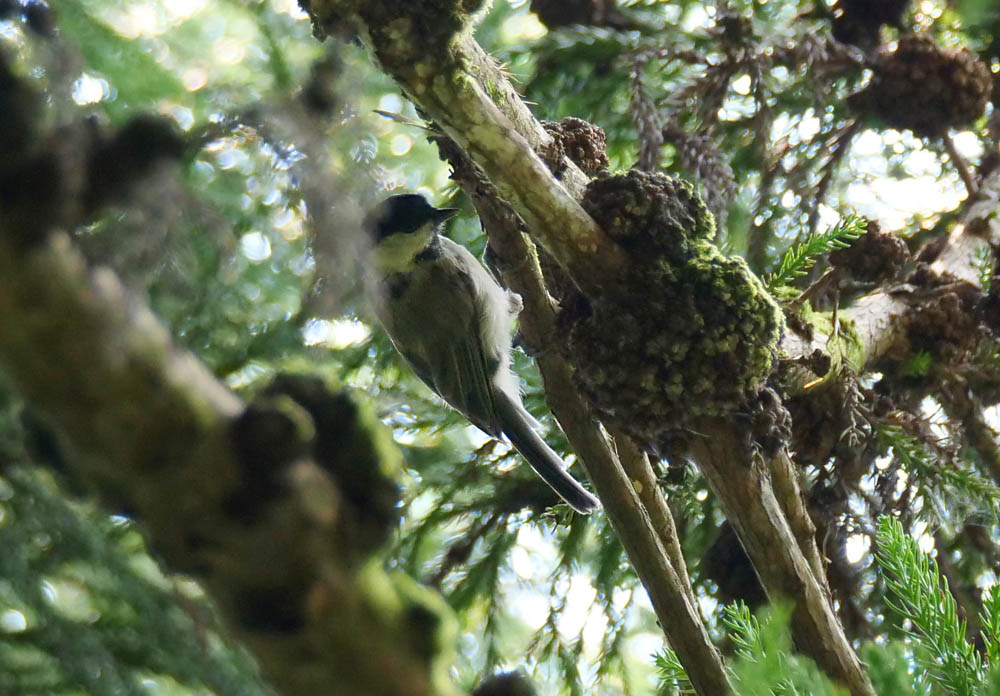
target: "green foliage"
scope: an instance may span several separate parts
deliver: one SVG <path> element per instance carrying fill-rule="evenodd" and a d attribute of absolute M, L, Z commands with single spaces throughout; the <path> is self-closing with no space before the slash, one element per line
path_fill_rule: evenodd
<path fill-rule="evenodd" d="M 850 214 L 827 232 L 809 236 L 805 241 L 795 243 L 786 251 L 776 269 L 765 278 L 765 284 L 769 291 L 773 291 L 780 286 L 791 284 L 795 279 L 803 277 L 821 256 L 834 250 L 850 246 L 850 242 L 866 233 L 867 223 L 864 218 Z"/>
<path fill-rule="evenodd" d="M 183 95 L 184 91 L 179 78 L 160 64 L 139 43 L 121 36 L 94 14 L 95 4 L 70 0 L 63 0 L 59 5 L 60 26 L 79 48 L 88 68 L 107 80 L 109 87 L 122 92 L 123 98 L 108 101 L 108 113 L 114 120 L 124 120 L 133 108 L 151 108 L 165 95 Z"/>
<path fill-rule="evenodd" d="M 482 441 L 416 379 L 370 322 L 357 287 L 353 215 L 385 192 L 404 188 L 442 197 L 454 188 L 413 107 L 356 46 L 319 45 L 294 2 L 226 0 L 184 3 L 58 0 L 58 40 L 40 40 L 15 22 L 3 22 L 0 41 L 46 97 L 48 123 L 119 123 L 141 110 L 167 114 L 187 136 L 193 153 L 175 171 L 72 234 L 93 264 L 109 265 L 152 305 L 180 341 L 236 389 L 300 361 L 311 361 L 370 394 L 407 457 L 406 515 L 388 562 L 440 591 L 463 616 L 459 681 L 472 685 L 484 671 L 515 661 L 536 665 L 542 693 L 645 693 L 648 656 L 630 654 L 630 638 L 661 633 L 606 518 L 546 513 L 552 496 L 507 448 Z M 640 149 L 630 103 L 639 83 L 658 121 L 688 137 L 655 146 L 656 168 L 697 182 L 701 191 L 722 196 L 731 213 L 718 241 L 730 253 L 748 252 L 753 270 L 773 269 L 767 286 L 786 290 L 825 254 L 863 233 L 860 218 L 848 216 L 826 234 L 808 234 L 830 211 L 849 209 L 848 189 L 874 175 L 868 165 L 876 159 L 895 178 L 940 177 L 939 145 L 898 133 L 838 169 L 835 154 L 851 118 L 844 98 L 860 84 L 862 69 L 827 41 L 828 23 L 814 0 L 704 2 L 697 0 L 620 0 L 617 4 L 651 31 L 580 25 L 544 31 L 524 2 L 498 2 L 477 28 L 477 39 L 504 63 L 539 118 L 583 117 L 606 129 L 612 170 L 631 167 Z M 148 678 L 159 693 L 265 693 L 244 655 L 226 645 L 198 591 L 154 570 L 133 524 L 75 504 L 59 507 L 64 495 L 25 468 L 5 474 L 0 527 L 0 598 L 29 623 L 28 631 L 6 631 L 0 611 L 0 693 L 69 693 L 94 664 L 110 677 L 92 693 L 136 693 Z M 999 493 L 966 459 L 945 457 L 931 442 L 897 426 L 876 426 L 874 448 L 909 476 L 902 499 L 914 495 L 913 518 L 954 523 L 983 510 L 996 522 Z M 809 662 L 793 656 L 782 614 L 757 620 L 741 608 L 722 614 L 741 655 L 732 662 L 742 693 L 833 693 Z M 695 569 L 722 518 L 704 483 L 690 467 L 664 468 L 662 482 L 677 516 L 685 554 Z M 931 693 L 913 674 L 932 654 L 896 640 L 864 649 L 879 694 Z M 968 38 L 988 55 L 997 40 L 983 2 L 970 0 L 954 10 L 935 0 L 918 22 L 954 43 Z M 983 601 L 984 652 L 996 686 L 1000 607 L 994 590 Z M 959 215 L 955 210 L 889 211 L 895 228 L 919 234 Z M 515 356 L 530 408 L 548 422 L 540 381 L 528 357 Z M 667 651 L 656 658 L 665 694 L 687 683 L 675 656 Z M 327 112 L 309 114 L 302 104 L 318 73 L 334 98 Z M 450 232 L 478 253 L 486 243 L 474 216 L 464 216 Z M 746 19 L 748 32 L 722 39 L 713 18 L 722 6 Z M 713 159 L 727 165 L 740 190 L 731 193 L 696 165 Z M 965 548 L 962 580 L 974 585 L 990 566 L 976 550 Z M 354 341 L 313 330 L 336 317 L 362 330 Z M 604 627 L 598 634 L 565 627 L 567 615 L 585 610 Z M 0 443 L 20 437 L 16 411 L 0 408 Z M 84 73 L 100 84 L 101 98 L 73 100 L 73 88 Z M 913 377 L 930 374 L 927 354 L 915 354 L 906 365 Z M 594 598 L 582 610 L 569 597 L 588 582 Z M 713 583 L 694 573 L 698 596 L 710 600 Z M 1000 355 L 990 343 L 985 361 L 1000 373 Z M 980 22 L 977 35 L 961 31 L 961 17 Z M 556 450 L 569 450 L 556 428 L 547 433 Z M 982 255 L 977 270 L 988 280 L 992 259 Z M 875 593 L 863 613 L 884 613 Z M 374 109 L 401 115 L 397 121 L 370 116 Z M 52 604 L 51 592 L 76 603 Z M 884 624 L 865 628 L 884 639 Z M 934 159 L 929 173 L 913 162 Z"/>
<path fill-rule="evenodd" d="M 965 24 L 971 26 L 986 23 L 987 20 L 996 18 L 998 13 L 996 6 L 989 0 L 959 0 L 956 4 L 956 10 L 961 16 Z"/>
<path fill-rule="evenodd" d="M 807 658 L 792 653 L 790 631 L 791 606 L 782 605 L 770 606 L 764 611 L 763 618 L 759 620 L 742 601 L 723 607 L 722 622 L 735 649 L 735 657 L 728 662 L 734 687 L 741 696 L 804 696 L 808 695 L 845 696 L 846 692 L 834 684 Z M 656 656 L 659 681 L 658 696 L 693 693 L 685 671 L 672 650 L 666 649 Z"/>
<path fill-rule="evenodd" d="M 147 552 L 137 527 L 122 517 L 109 517 L 89 505 L 71 504 L 52 478 L 33 468 L 6 462 L 0 484 L 0 579 L 0 693 L 25 696 L 87 693 L 94 696 L 157 693 L 179 696 L 205 692 L 249 696 L 269 696 L 274 693 L 260 679 L 252 660 L 221 631 L 216 612 L 193 581 L 163 575 Z"/>
<path fill-rule="evenodd" d="M 832 683 L 808 658 L 792 653 L 789 627 L 791 606 L 771 605 L 760 622 L 742 602 L 724 608 L 723 621 L 737 649 L 736 659 L 730 662 L 734 687 L 741 696 L 799 695 L 824 696 L 845 696 L 846 692 Z"/>
<path fill-rule="evenodd" d="M 918 378 L 926 377 L 929 373 L 933 362 L 933 358 L 929 351 L 921 350 L 913 353 L 899 366 L 898 373 L 901 377 Z"/>
<path fill-rule="evenodd" d="M 942 457 L 943 451 L 934 452 L 929 449 L 928 442 L 905 430 L 902 426 L 879 422 L 873 429 L 880 452 L 890 455 L 908 474 L 920 500 L 924 503 L 923 512 L 925 516 L 938 522 L 945 521 L 960 523 L 970 516 L 982 516 L 991 521 L 1000 520 L 1000 490 L 996 483 L 984 477 L 969 461 L 956 456 Z"/>
<path fill-rule="evenodd" d="M 656 696 L 675 696 L 681 694 L 694 694 L 695 690 L 691 684 L 685 670 L 674 651 L 668 648 L 658 653 L 655 658 L 657 670 L 658 686 Z"/>
<path fill-rule="evenodd" d="M 928 694 L 929 684 L 924 677 L 924 673 L 912 669 L 913 661 L 912 650 L 902 641 L 894 640 L 882 645 L 871 643 L 864 645 L 861 654 L 877 694 L 890 694 L 894 696 L 914 696 Z"/>
<path fill-rule="evenodd" d="M 984 647 L 985 661 L 996 671 L 1000 666 L 1000 586 L 994 584 L 984 592 L 982 600 L 983 608 L 980 617 Z"/>
<path fill-rule="evenodd" d="M 989 247 L 983 247 L 976 250 L 973 260 L 980 286 L 983 290 L 988 292 L 990 290 L 994 267 L 994 254 Z"/>
<path fill-rule="evenodd" d="M 949 592 L 947 580 L 943 579 L 935 562 L 920 550 L 917 541 L 907 534 L 898 520 L 885 516 L 879 519 L 877 537 L 878 549 L 876 557 L 885 575 L 886 583 L 893 597 L 889 602 L 890 607 L 913 624 L 912 638 L 921 649 L 914 652 L 918 664 L 950 693 L 971 696 L 977 693 L 984 677 L 984 667 L 981 656 L 974 646 L 966 640 L 966 620 L 959 620 L 957 604 Z"/>

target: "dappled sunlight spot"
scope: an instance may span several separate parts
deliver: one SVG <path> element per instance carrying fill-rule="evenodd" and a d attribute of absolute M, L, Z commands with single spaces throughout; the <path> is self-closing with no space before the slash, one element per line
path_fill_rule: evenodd
<path fill-rule="evenodd" d="M 193 111 L 189 107 L 169 102 L 161 104 L 160 109 L 161 114 L 165 115 L 172 119 L 181 130 L 188 131 L 191 129 L 195 122 Z"/>
<path fill-rule="evenodd" d="M 135 39 L 141 36 L 153 36 L 165 30 L 165 23 L 152 3 L 132 3 L 122 12 L 108 16 L 106 20 L 116 33 L 127 39 Z"/>
<path fill-rule="evenodd" d="M 940 176 L 941 168 L 941 162 L 937 154 L 929 150 L 921 148 L 907 152 L 904 163 L 906 173 L 917 176 L 925 176 L 930 175 L 936 178 Z"/>
<path fill-rule="evenodd" d="M 402 156 L 408 154 L 412 148 L 413 144 L 413 138 L 406 134 L 401 134 L 393 137 L 390 144 L 390 152 L 396 156 Z"/>
<path fill-rule="evenodd" d="M 412 428 L 393 428 L 393 439 L 399 444 L 408 447 L 420 447 L 433 448 L 439 444 L 441 437 L 439 433 L 425 433 Z"/>
<path fill-rule="evenodd" d="M 322 345 L 334 349 L 343 349 L 363 342 L 369 338 L 371 331 L 370 327 L 357 320 L 345 319 L 332 320 L 318 319 L 312 319 L 307 321 L 302 331 L 303 341 L 308 346 Z"/>
<path fill-rule="evenodd" d="M 664 648 L 665 641 L 662 633 L 655 633 L 647 631 L 632 634 L 626 638 L 627 653 L 638 656 L 654 655 Z"/>
<path fill-rule="evenodd" d="M 214 42 L 212 46 L 212 51 L 215 58 L 220 63 L 232 65 L 242 62 L 246 54 L 246 48 L 245 43 L 232 37 L 222 37 Z"/>
<path fill-rule="evenodd" d="M 700 613 L 704 616 L 715 616 L 719 610 L 720 605 L 718 601 L 715 597 L 699 591 L 696 596 L 696 600 L 699 606 Z"/>
<path fill-rule="evenodd" d="M 98 103 L 106 99 L 110 96 L 111 92 L 109 84 L 106 80 L 97 77 L 85 72 L 73 83 L 72 90 L 72 98 L 76 104 L 81 105 Z"/>
<path fill-rule="evenodd" d="M 936 176 L 924 175 L 902 180 L 887 178 L 851 183 L 848 187 L 848 196 L 860 214 L 879 219 L 887 229 L 896 229 L 904 227 L 913 215 L 931 217 L 942 211 L 954 209 L 967 195 L 951 180 L 939 180 Z"/>
<path fill-rule="evenodd" d="M 28 627 L 27 617 L 21 612 L 15 609 L 7 609 L 0 612 L 0 632 L 7 633 L 19 633 L 25 631 Z"/>
<path fill-rule="evenodd" d="M 207 71 L 199 67 L 194 67 L 187 70 L 182 74 L 181 79 L 182 84 L 186 90 L 192 92 L 200 90 L 207 84 L 208 76 Z"/>
<path fill-rule="evenodd" d="M 918 546 L 922 553 L 926 554 L 930 554 L 935 548 L 933 536 L 926 521 L 922 520 L 917 520 L 913 525 L 909 535 L 917 541 Z"/>
<path fill-rule="evenodd" d="M 936 19 L 942 15 L 942 10 L 937 4 L 928 0 L 922 0 L 919 5 L 919 12 L 929 18 Z"/>
<path fill-rule="evenodd" d="M 813 139 L 820 132 L 822 125 L 821 120 L 814 115 L 810 115 L 803 116 L 797 127 L 797 131 L 799 136 L 803 142 L 807 142 Z"/>
<path fill-rule="evenodd" d="M 191 170 L 196 176 L 197 181 L 202 184 L 209 184 L 215 179 L 216 175 L 215 168 L 209 163 L 202 160 L 198 160 L 192 164 Z"/>
<path fill-rule="evenodd" d="M 983 418 L 988 425 L 995 430 L 1000 430 L 1000 406 L 993 405 L 983 410 Z"/>
<path fill-rule="evenodd" d="M 173 20 L 184 20 L 192 17 L 203 10 L 207 4 L 206 0 L 161 0 L 161 3 Z"/>
<path fill-rule="evenodd" d="M 63 578 L 46 578 L 39 583 L 42 593 L 49 605 L 62 617 L 78 623 L 94 623 L 100 619 L 101 615 L 94 604 L 91 590 L 79 581 Z"/>
<path fill-rule="evenodd" d="M 276 12 L 285 14 L 290 16 L 294 19 L 301 20 L 308 20 L 308 15 L 300 6 L 298 0 L 270 0 L 271 8 Z"/>
<path fill-rule="evenodd" d="M 857 564 L 869 554 L 871 546 L 871 540 L 869 536 L 864 534 L 853 534 L 848 537 L 845 543 L 845 557 L 849 564 Z"/>
<path fill-rule="evenodd" d="M 379 99 L 377 109 L 390 113 L 399 113 L 404 109 L 405 103 L 399 95 L 394 93 L 385 93 Z"/>
<path fill-rule="evenodd" d="M 983 149 L 982 142 L 976 134 L 970 131 L 963 131 L 953 135 L 952 140 L 958 153 L 966 158 L 973 159 L 980 157 L 983 153 Z"/>
<path fill-rule="evenodd" d="M 745 96 L 750 94 L 752 85 L 752 79 L 748 74 L 744 74 L 732 81 L 732 89 L 738 94 Z"/>
<path fill-rule="evenodd" d="M 707 26 L 710 22 L 709 11 L 705 8 L 697 5 L 686 8 L 686 11 L 681 19 L 680 24 L 685 32 L 692 32 Z"/>
<path fill-rule="evenodd" d="M 538 39 L 545 35 L 547 30 L 534 13 L 527 12 L 512 15 L 503 22 L 500 29 L 500 34 L 503 42 L 514 43 L 521 41 Z"/>
<path fill-rule="evenodd" d="M 273 229 L 278 230 L 284 240 L 289 241 L 294 241 L 300 238 L 304 233 L 303 221 L 296 211 L 283 206 L 271 214 L 271 225 Z"/>
<path fill-rule="evenodd" d="M 976 578 L 975 583 L 980 590 L 987 590 L 991 588 L 993 592 L 1000 592 L 1000 587 L 995 587 L 1000 580 L 997 575 L 993 570 L 989 569 L 983 572 Z"/>
<path fill-rule="evenodd" d="M 828 204 L 824 203 L 819 206 L 819 222 L 818 229 L 825 230 L 829 230 L 838 224 L 843 219 L 838 211 Z"/>
<path fill-rule="evenodd" d="M 228 146 L 219 152 L 216 158 L 220 168 L 224 170 L 235 169 L 242 172 L 252 169 L 252 163 L 248 154 L 244 151 L 231 146 Z"/>
<path fill-rule="evenodd" d="M 545 533 L 535 525 L 522 525 L 517 532 L 517 544 L 511 549 L 510 568 L 517 578 L 523 581 L 534 581 L 551 573 L 556 558 L 551 536 Z"/>
<path fill-rule="evenodd" d="M 549 599 L 541 593 L 521 591 L 517 593 L 517 598 L 513 605 L 516 615 L 530 631 L 538 631 L 545 625 L 549 611 Z"/>
<path fill-rule="evenodd" d="M 906 489 L 909 484 L 910 473 L 906 469 L 900 468 L 897 473 L 897 477 L 895 492 L 896 495 L 901 495 Z"/>
<path fill-rule="evenodd" d="M 277 188 L 266 190 L 260 202 L 268 206 L 274 206 L 284 202 L 285 201 L 284 192 Z"/>
<path fill-rule="evenodd" d="M 256 262 L 264 261 L 271 256 L 272 250 L 270 241 L 265 235 L 260 232 L 255 231 L 244 234 L 240 240 L 240 249 L 244 256 L 250 260 Z"/>
<path fill-rule="evenodd" d="M 231 389 L 238 390 L 247 387 L 271 372 L 271 370 L 258 363 L 252 362 L 229 374 L 224 380 L 227 386 Z"/>
<path fill-rule="evenodd" d="M 887 130 L 880 133 L 873 130 L 865 130 L 856 136 L 852 142 L 852 147 L 851 151 L 854 156 L 880 156 L 885 145 L 892 145 L 900 142 L 900 135 L 897 131 Z"/>
<path fill-rule="evenodd" d="M 595 610 L 595 601 L 597 597 L 597 592 L 592 583 L 590 578 L 578 572 L 572 576 L 564 596 L 565 607 L 557 619 L 557 629 L 562 636 L 569 637 L 574 637 L 583 632 L 585 641 L 591 644 L 595 641 L 599 642 L 604 633 L 607 621 L 602 612 Z"/>

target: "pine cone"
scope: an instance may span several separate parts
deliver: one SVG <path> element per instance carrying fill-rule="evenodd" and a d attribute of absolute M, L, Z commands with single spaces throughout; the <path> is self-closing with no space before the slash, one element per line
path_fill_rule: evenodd
<path fill-rule="evenodd" d="M 849 104 L 859 114 L 873 117 L 892 128 L 911 129 L 917 136 L 937 136 L 952 128 L 967 126 L 982 114 L 991 93 L 993 78 L 988 67 L 968 48 L 944 49 L 935 44 L 933 38 L 925 34 L 902 36 L 895 51 L 881 51 L 874 68 L 874 78 L 867 88 L 849 97 Z"/>
<path fill-rule="evenodd" d="M 619 30 L 641 29 L 639 24 L 629 19 L 616 8 L 614 0 L 532 0 L 530 9 L 549 30 L 572 25 L 601 26 Z"/>
<path fill-rule="evenodd" d="M 890 233 L 883 232 L 876 221 L 869 220 L 867 224 L 867 232 L 851 242 L 849 246 L 830 253 L 829 258 L 831 265 L 841 268 L 858 281 L 876 283 L 896 275 L 911 255 L 905 241 Z"/>
<path fill-rule="evenodd" d="M 566 154 L 587 176 L 593 176 L 598 172 L 607 168 L 609 163 L 605 150 L 606 142 L 606 135 L 603 129 L 579 118 L 567 117 L 557 122 L 544 122 L 543 125 L 548 133 L 552 135 L 557 144 L 560 154 Z"/>
<path fill-rule="evenodd" d="M 880 27 L 884 24 L 899 26 L 904 12 L 908 7 L 910 0 L 837 0 L 833 7 L 832 34 L 837 41 L 858 46 L 872 46 L 877 43 Z"/>

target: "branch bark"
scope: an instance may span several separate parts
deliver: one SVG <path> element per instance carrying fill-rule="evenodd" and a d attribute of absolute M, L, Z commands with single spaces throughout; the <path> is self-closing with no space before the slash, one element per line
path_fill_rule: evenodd
<path fill-rule="evenodd" d="M 86 208 L 81 202 L 89 140 L 72 140 L 89 129 L 61 129 L 58 136 L 35 132 L 36 121 L 8 119 L 0 145 L 0 198 L 0 369 L 57 439 L 73 474 L 117 509 L 137 518 L 154 549 L 171 567 L 199 578 L 222 610 L 231 631 L 255 653 L 266 677 L 286 694 L 384 694 L 388 696 L 445 696 L 456 693 L 450 678 L 455 620 L 440 596 L 400 574 L 385 573 L 376 554 L 395 520 L 396 484 L 389 474 L 399 467 L 399 455 L 372 413 L 315 380 L 298 385 L 304 401 L 283 393 L 248 408 L 192 355 L 174 344 L 165 326 L 106 269 L 92 269 L 58 225 L 73 226 Z M 16 110 L 34 95 L 9 71 L 0 54 L 0 101 Z M 351 483 L 370 495 L 359 502 Z M 346 476 L 345 469 L 364 479 L 361 485 Z M 373 520 L 373 508 L 391 512 Z"/>
<path fill-rule="evenodd" d="M 470 37 L 467 17 L 455 23 L 454 8 L 445 8 L 438 24 L 451 28 L 430 37 L 419 34 L 417 26 L 429 31 L 426 5 L 417 8 L 389 1 L 360 3 L 349 0 L 310 0 L 308 9 L 320 30 L 334 19 L 351 23 L 381 65 L 426 113 L 472 158 L 537 239 L 588 295 L 599 294 L 625 266 L 621 255 L 576 204 L 578 176 L 572 167 L 561 182 L 548 171 L 532 149 L 547 140 L 505 78 Z M 832 676 L 844 682 L 854 695 L 872 694 L 872 687 L 833 613 L 820 558 L 794 473 L 785 452 L 772 462 L 761 461 L 743 441 L 741 429 L 729 422 L 712 422 L 694 440 L 694 456 L 746 547 L 768 592 L 794 601 L 793 627 L 801 649 L 816 658 Z M 871 294 L 840 314 L 843 325 L 849 322 L 851 331 L 803 338 L 790 333 L 782 345 L 789 357 L 807 356 L 818 348 L 861 368 L 891 349 L 916 300 L 898 291 Z M 538 357 L 557 414 L 587 465 L 605 504 L 623 544 L 634 531 L 621 511 L 636 504 L 636 493 L 615 474 L 616 466 L 593 466 L 601 446 L 591 426 L 574 436 L 578 414 L 558 409 L 579 399 L 564 365 L 545 366 L 550 357 L 544 352 Z M 548 310 L 528 307 L 523 320 L 527 322 L 535 311 Z M 651 582 L 647 572 L 638 571 L 644 583 Z M 670 564 L 659 564 L 669 578 Z M 593 442 L 595 455 L 588 452 L 588 439 Z M 531 258 L 525 250 L 518 258 Z"/>
<path fill-rule="evenodd" d="M 733 694 L 721 657 L 700 619 L 672 516 L 645 455 L 629 439 L 617 438 L 617 453 L 605 436 L 572 382 L 570 367 L 554 346 L 555 310 L 541 279 L 537 258 L 521 228 L 521 222 L 510 206 L 499 198 L 490 184 L 475 174 L 473 164 L 465 159 L 456 168 L 456 177 L 475 202 L 493 248 L 502 263 L 504 278 L 510 288 L 521 294 L 524 305 L 519 327 L 524 341 L 535 350 L 550 405 L 594 485 L 616 533 L 651 600 L 655 612 L 671 647 L 677 654 L 698 694 Z M 464 157 L 456 151 L 453 157 Z"/>
<path fill-rule="evenodd" d="M 581 190 L 556 179 L 531 147 L 543 142 L 542 131 L 499 70 L 461 26 L 446 36 L 419 36 L 417 30 L 432 31 L 427 21 L 447 25 L 454 17 L 427 18 L 418 14 L 428 10 L 390 2 L 359 4 L 346 0 L 310 0 L 307 9 L 320 29 L 332 21 L 351 23 L 382 66 L 431 119 L 475 162 L 540 243 L 566 269 L 585 294 L 596 294 L 612 282 L 624 264 L 623 255 L 575 201 Z M 646 511 L 615 457 L 611 456 L 571 379 L 566 363 L 543 350 L 538 358 L 554 410 L 585 463 L 623 545 L 646 545 L 628 552 L 661 617 L 678 611 L 684 626 L 700 626 L 683 584 L 652 527 Z M 801 623 L 802 647 L 859 695 L 872 694 L 871 688 L 833 615 L 828 596 L 803 555 L 769 483 L 767 473 L 758 471 L 760 490 L 754 490 L 753 480 L 744 480 L 739 507 L 730 504 L 730 511 L 743 509 L 747 501 L 758 501 L 768 509 L 758 519 L 774 526 L 776 534 L 756 529 L 750 517 L 735 525 L 746 547 L 765 550 L 773 542 L 782 543 L 787 560 L 760 573 L 773 593 L 785 595 L 800 605 L 795 615 Z M 723 672 L 713 667 L 718 658 L 709 644 L 699 654 L 690 653 L 685 644 L 670 640 L 690 675 L 721 675 L 709 683 L 696 684 L 699 693 L 714 694 L 728 686 Z M 553 310 L 548 303 L 528 304 L 521 320 L 524 326 Z M 725 477 L 732 465 L 715 470 L 722 476 L 706 476 L 720 497 L 727 493 Z M 720 442 L 740 441 L 739 435 L 725 429 Z M 519 247 L 511 258 L 532 259 L 531 251 Z M 570 185 L 579 180 L 573 165 L 567 165 Z M 716 463 L 717 448 L 704 453 Z M 660 619 L 665 631 L 677 623 Z M 752 460 L 736 465 L 749 471 Z M 738 449 L 723 453 L 730 458 Z"/>

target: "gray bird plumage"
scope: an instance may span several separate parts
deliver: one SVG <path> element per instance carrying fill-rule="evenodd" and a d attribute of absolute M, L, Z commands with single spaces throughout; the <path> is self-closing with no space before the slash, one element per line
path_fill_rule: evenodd
<path fill-rule="evenodd" d="M 598 501 L 567 473 L 562 460 L 534 430 L 535 421 L 522 405 L 517 379 L 510 367 L 513 323 L 521 307 L 520 297 L 503 289 L 468 250 L 438 233 L 441 223 L 457 211 L 432 207 L 418 194 L 401 194 L 384 200 L 368 217 L 365 224 L 374 244 L 369 278 L 374 310 L 394 345 L 425 383 L 484 432 L 498 439 L 505 435 L 532 467 L 573 509 L 586 514 L 599 507 Z"/>

